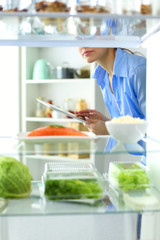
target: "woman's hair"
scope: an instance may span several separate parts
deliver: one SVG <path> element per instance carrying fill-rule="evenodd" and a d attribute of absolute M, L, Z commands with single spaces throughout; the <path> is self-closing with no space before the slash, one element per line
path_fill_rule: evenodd
<path fill-rule="evenodd" d="M 123 48 L 120 49 L 123 50 L 124 50 L 132 54 L 140 55 L 144 57 L 145 57 L 142 53 L 138 52 L 134 52 L 129 49 Z"/>

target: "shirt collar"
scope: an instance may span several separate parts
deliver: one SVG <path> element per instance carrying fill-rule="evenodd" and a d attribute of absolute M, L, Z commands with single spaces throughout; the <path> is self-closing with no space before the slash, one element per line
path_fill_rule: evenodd
<path fill-rule="evenodd" d="M 118 48 L 117 49 L 115 57 L 114 65 L 113 70 L 113 75 L 115 75 L 121 77 L 128 77 L 129 73 L 128 75 L 128 67 L 125 67 L 128 65 L 128 61 L 127 54 L 125 51 Z M 93 75 L 92 76 L 92 77 L 97 79 L 97 83 L 100 84 L 100 82 L 104 79 L 106 74 L 107 74 L 108 77 L 108 75 L 107 71 L 103 69 L 100 65 L 98 65 Z"/>
<path fill-rule="evenodd" d="M 104 79 L 105 79 L 105 75 L 109 73 L 105 70 L 99 65 L 98 65 L 93 75 L 92 74 L 92 78 L 98 79 L 97 80 L 97 84 L 99 84 L 99 86 Z"/>

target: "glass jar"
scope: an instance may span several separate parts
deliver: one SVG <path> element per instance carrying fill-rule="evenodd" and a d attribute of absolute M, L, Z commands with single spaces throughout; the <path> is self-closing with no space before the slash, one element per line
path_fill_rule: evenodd
<path fill-rule="evenodd" d="M 150 15 L 152 14 L 152 0 L 141 0 L 141 14 L 145 14 Z"/>
<path fill-rule="evenodd" d="M 135 1 L 131 0 L 122 0 L 122 13 L 125 14 L 135 14 L 140 13 L 141 0 L 133 0 Z"/>
<path fill-rule="evenodd" d="M 45 109 L 44 105 L 37 101 L 36 106 L 35 116 L 38 117 L 45 117 Z M 43 101 L 46 99 L 42 97 L 39 97 L 37 98 Z"/>
<path fill-rule="evenodd" d="M 52 118 L 52 115 L 53 111 L 50 107 L 46 107 L 45 116 L 45 117 Z M 50 104 L 53 104 L 52 100 L 48 100 L 49 105 Z"/>
<path fill-rule="evenodd" d="M 79 12 L 86 12 L 103 13 L 110 13 L 112 8 L 112 1 L 110 0 L 79 0 L 78 2 L 77 0 L 76 11 Z"/>
<path fill-rule="evenodd" d="M 73 99 L 71 98 L 65 98 L 64 103 L 64 109 L 65 111 L 70 112 L 74 114 L 75 110 L 75 104 Z M 71 118 L 72 117 L 66 116 L 67 118 Z"/>
<path fill-rule="evenodd" d="M 96 3 L 97 8 L 97 12 L 102 13 L 112 13 L 113 11 L 113 1 L 111 0 L 97 0 Z"/>
<path fill-rule="evenodd" d="M 36 0 L 35 7 L 36 11 L 41 12 L 67 12 L 71 9 L 68 6 L 68 0 L 49 0 L 45 1 L 41 0 Z"/>
<path fill-rule="evenodd" d="M 38 12 L 43 12 L 47 13 L 47 12 L 51 13 L 60 12 L 70 12 L 71 7 L 69 6 L 68 1 L 69 0 L 49 0 L 45 1 L 41 0 L 36 0 L 35 6 L 35 10 Z M 42 19 L 42 21 L 44 25 L 44 32 L 47 34 L 53 34 L 62 33 L 66 33 L 67 29 L 67 19 L 64 17 L 50 18 L 46 18 L 46 17 Z"/>
<path fill-rule="evenodd" d="M 79 111 L 87 109 L 87 103 L 85 99 L 83 99 L 79 98 L 76 104 L 76 111 L 79 112 Z"/>
<path fill-rule="evenodd" d="M 32 3 L 32 0 L 25 1 L 17 0 L 16 1 L 12 0 L 3 0 L 2 2 L 1 0 L 3 8 L 5 12 L 27 12 L 29 8 Z"/>
<path fill-rule="evenodd" d="M 96 1 L 86 0 L 78 0 L 76 6 L 76 11 L 79 12 L 96 12 Z"/>

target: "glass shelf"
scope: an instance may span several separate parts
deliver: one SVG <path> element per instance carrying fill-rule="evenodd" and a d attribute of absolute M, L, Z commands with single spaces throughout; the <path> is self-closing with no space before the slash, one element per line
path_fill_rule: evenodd
<path fill-rule="evenodd" d="M 0 216 L 6 217 L 9 216 L 34 216 L 68 215 L 92 214 L 96 215 L 101 214 L 107 214 L 128 213 L 132 213 L 139 212 L 138 210 L 131 209 L 126 206 L 120 198 L 114 198 L 106 194 L 105 198 L 103 200 L 99 200 L 93 203 L 90 201 L 73 201 L 65 200 L 67 201 L 62 200 L 58 201 L 51 200 L 47 200 L 41 195 L 40 191 L 41 193 L 42 182 L 38 181 L 32 181 L 32 192 L 29 198 L 19 199 L 0 200 Z M 141 210 L 140 212 L 160 212 L 160 206 L 153 207 L 155 208 Z M 159 192 L 158 195 L 159 197 Z"/>
<path fill-rule="evenodd" d="M 75 47 L 79 46 L 104 47 L 138 47 L 152 35 L 160 30 L 160 21 L 159 23 L 160 16 L 142 15 L 126 15 L 104 14 L 87 14 L 81 13 L 77 14 L 61 13 L 37 13 L 33 14 L 29 13 L 0 13 L 0 45 L 9 46 L 7 45 L 18 46 L 22 46 L 41 47 L 45 46 L 49 47 L 56 46 L 71 46 Z"/>
<path fill-rule="evenodd" d="M 62 136 L 50 138 L 45 138 L 41 137 L 34 140 L 30 140 L 26 137 L 22 138 L 17 136 L 11 137 L 12 136 L 4 137 L 0 137 L 0 143 L 1 147 L 0 152 L 1 155 L 8 154 L 19 154 L 24 155 L 31 154 L 36 155 L 37 153 L 35 149 L 37 145 L 41 146 L 41 150 L 40 152 L 43 156 L 48 155 L 53 155 L 66 153 L 75 154 L 73 153 L 81 154 L 88 153 L 86 154 L 103 155 L 122 154 L 126 154 L 145 155 L 147 151 L 147 153 L 156 153 L 160 152 L 160 142 L 153 139 L 149 137 L 144 138 L 137 143 L 129 144 L 123 144 L 118 142 L 110 136 L 98 135 L 89 135 L 89 137 L 85 139 L 80 137 L 70 137 Z M 43 146 L 44 146 L 48 143 L 48 152 L 44 151 Z M 63 147 L 58 147 L 63 144 Z"/>
<path fill-rule="evenodd" d="M 52 118 L 42 117 L 44 118 L 40 117 L 42 118 L 38 117 L 27 117 L 26 120 L 28 122 L 51 122 L 53 124 L 55 122 L 64 123 L 75 122 L 79 122 L 79 121 L 75 119 L 63 118 L 56 118 L 58 119 L 54 118 Z"/>

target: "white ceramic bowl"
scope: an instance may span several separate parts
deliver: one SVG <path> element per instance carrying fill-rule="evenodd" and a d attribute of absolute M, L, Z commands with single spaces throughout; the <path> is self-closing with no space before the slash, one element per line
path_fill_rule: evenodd
<path fill-rule="evenodd" d="M 113 138 L 122 143 L 136 143 L 144 137 L 146 133 L 147 129 L 147 121 L 136 123 L 126 123 L 122 122 L 118 123 L 110 121 L 106 121 L 105 124 L 108 131 Z"/>

